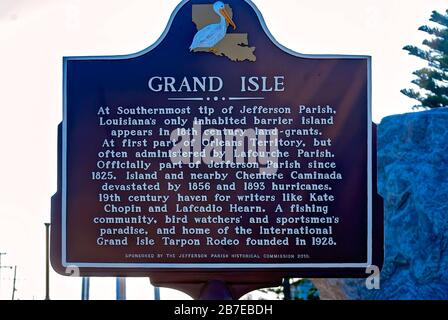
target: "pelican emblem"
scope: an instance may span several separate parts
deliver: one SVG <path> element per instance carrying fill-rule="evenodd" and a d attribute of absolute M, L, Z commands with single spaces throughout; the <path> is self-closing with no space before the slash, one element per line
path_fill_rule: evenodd
<path fill-rule="evenodd" d="M 211 24 L 206 26 L 197 32 L 193 39 L 192 43 L 190 47 L 190 51 L 197 49 L 209 49 L 210 52 L 217 52 L 216 45 L 226 36 L 227 30 L 229 23 L 236 30 L 236 26 L 232 19 L 228 13 L 225 8 L 225 4 L 219 0 L 213 4 L 213 9 L 218 16 L 220 16 L 220 22 L 215 24 Z"/>

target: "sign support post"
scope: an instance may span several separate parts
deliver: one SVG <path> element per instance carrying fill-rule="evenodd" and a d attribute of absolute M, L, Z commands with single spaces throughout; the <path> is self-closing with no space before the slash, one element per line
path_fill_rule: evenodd
<path fill-rule="evenodd" d="M 90 298 L 90 277 L 82 277 L 82 292 L 81 299 L 84 300 L 89 300 Z"/>
<path fill-rule="evenodd" d="M 46 235 L 46 267 L 45 280 L 46 278 L 45 287 L 46 288 L 45 295 L 45 300 L 50 300 L 50 227 L 51 223 L 45 223 Z"/>
<path fill-rule="evenodd" d="M 155 287 L 154 285 L 154 300 L 161 300 L 160 292 L 160 288 L 159 287 Z"/>
<path fill-rule="evenodd" d="M 116 300 L 126 300 L 126 278 L 122 277 L 118 277 L 117 279 L 116 277 Z"/>
<path fill-rule="evenodd" d="M 222 281 L 216 280 L 211 280 L 204 286 L 199 297 L 199 300 L 233 300 L 235 299 L 232 295 L 226 283 Z"/>

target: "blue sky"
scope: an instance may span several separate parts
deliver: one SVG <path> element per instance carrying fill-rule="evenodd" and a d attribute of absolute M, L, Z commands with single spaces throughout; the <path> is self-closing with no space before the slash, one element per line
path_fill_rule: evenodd
<path fill-rule="evenodd" d="M 44 294 L 44 222 L 49 221 L 50 197 L 56 190 L 56 128 L 62 117 L 62 56 L 75 55 L 111 55 L 137 52 L 154 43 L 162 33 L 171 14 L 179 0 L 0 0 L 0 145 L 2 150 L 0 160 L 0 251 L 9 253 L 2 260 L 3 264 L 18 265 L 17 299 L 41 299 Z M 373 117 L 377 123 L 384 116 L 411 111 L 412 102 L 398 91 L 409 86 L 413 71 L 423 66 L 422 62 L 403 51 L 402 47 L 407 44 L 420 44 L 426 35 L 416 29 L 427 22 L 432 10 L 436 9 L 443 13 L 447 8 L 445 0 L 341 0 L 337 1 L 321 0 L 253 0 L 262 13 L 272 34 L 280 43 L 298 52 L 312 54 L 360 54 L 373 56 Z M 52 297 L 60 299 L 80 299 L 80 279 L 65 278 L 51 273 Z M 135 299 L 151 299 L 153 294 L 147 279 L 133 279 L 128 282 L 128 297 Z M 93 279 L 91 298 L 114 299 L 114 283 L 113 279 Z M 1 275 L 0 298 L 10 299 L 13 273 L 3 268 Z M 187 297 L 164 289 L 161 297 L 166 299 Z"/>

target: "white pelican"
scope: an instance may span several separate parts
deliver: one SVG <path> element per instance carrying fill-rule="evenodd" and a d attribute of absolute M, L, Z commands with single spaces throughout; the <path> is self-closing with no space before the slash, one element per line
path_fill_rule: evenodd
<path fill-rule="evenodd" d="M 216 51 L 215 46 L 225 37 L 227 30 L 228 24 L 232 25 L 235 30 L 236 26 L 235 24 L 226 10 L 223 2 L 219 1 L 214 3 L 213 7 L 214 11 L 221 17 L 220 23 L 215 24 L 211 24 L 198 31 L 194 37 L 192 43 L 190 47 L 190 51 L 199 48 L 209 48 L 212 52 Z"/>

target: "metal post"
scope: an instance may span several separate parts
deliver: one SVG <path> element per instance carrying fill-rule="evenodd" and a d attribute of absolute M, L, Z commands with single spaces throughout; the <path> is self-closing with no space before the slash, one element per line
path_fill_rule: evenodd
<path fill-rule="evenodd" d="M 6 253 L 1 253 L 0 251 L 0 285 L 2 280 L 1 275 L 1 270 L 4 268 L 12 269 L 14 267 L 10 266 L 3 266 L 1 261 L 1 257 L 2 255 L 6 255 Z M 1 291 L 0 292 L 0 300 L 1 298 Z M 1 289 L 1 285 L 0 288 Z"/>
<path fill-rule="evenodd" d="M 16 299 L 15 298 L 15 293 L 17 290 L 15 286 L 16 284 L 16 276 L 17 266 L 15 266 L 14 269 L 13 287 L 12 292 L 12 300 Z"/>
<path fill-rule="evenodd" d="M 199 300 L 233 300 L 232 294 L 231 293 L 226 283 L 222 281 L 216 280 L 211 280 L 203 287 L 199 297 Z"/>
<path fill-rule="evenodd" d="M 116 300 L 126 300 L 126 278 L 120 277 L 118 278 L 116 278 Z"/>
<path fill-rule="evenodd" d="M 1 287 L 1 279 L 2 281 L 1 276 L 1 271 L 2 267 L 1 260 L 2 255 L 6 255 L 6 253 L 4 253 L 0 252 L 0 289 Z M 0 299 L 1 297 L 1 290 L 0 292 Z"/>
<path fill-rule="evenodd" d="M 83 277 L 82 280 L 82 294 L 81 299 L 84 300 L 89 300 L 90 286 L 90 277 Z"/>
<path fill-rule="evenodd" d="M 161 296 L 160 298 L 160 288 L 158 287 L 154 287 L 154 300 L 160 300 Z"/>
<path fill-rule="evenodd" d="M 49 277 L 49 264 L 50 260 L 49 255 L 49 242 L 50 232 L 49 234 L 50 228 L 50 223 L 45 223 L 46 231 L 46 289 L 45 300 L 50 300 L 50 291 L 49 284 L 50 286 Z"/>
<path fill-rule="evenodd" d="M 291 300 L 291 291 L 290 280 L 289 278 L 285 278 L 284 277 L 283 282 L 284 300 Z"/>

